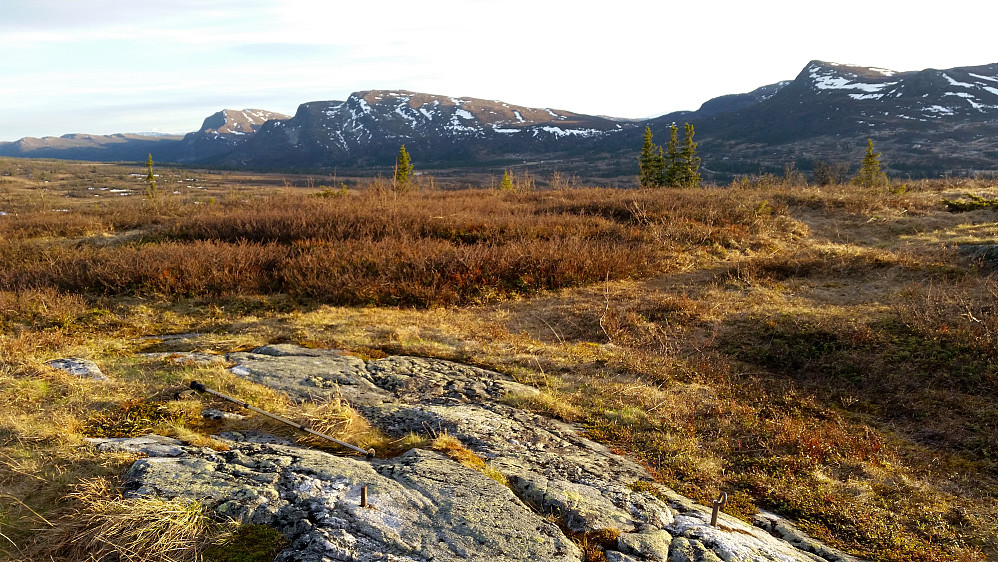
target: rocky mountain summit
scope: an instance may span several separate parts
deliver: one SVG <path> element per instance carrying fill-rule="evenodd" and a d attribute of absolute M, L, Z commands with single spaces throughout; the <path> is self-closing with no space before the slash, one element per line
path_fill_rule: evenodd
<path fill-rule="evenodd" d="M 225 355 L 233 374 L 282 390 L 297 400 L 344 399 L 389 435 L 400 437 L 410 433 L 453 436 L 503 476 L 494 479 L 432 451 L 416 448 L 394 458 L 368 460 L 299 447 L 264 434 L 234 431 L 217 436 L 231 444 L 228 452 L 195 447 L 162 437 L 92 440 L 101 450 L 128 450 L 147 453 L 126 474 L 129 495 L 195 499 L 220 516 L 275 527 L 287 537 L 290 545 L 277 557 L 280 561 L 585 560 L 585 555 L 572 539 L 600 537 L 601 555 L 611 561 L 826 561 L 854 559 L 805 536 L 788 522 L 772 514 L 759 514 L 753 526 L 720 512 L 716 524 L 711 524 L 712 510 L 654 482 L 642 466 L 586 438 L 570 425 L 509 406 L 505 398 L 538 392 L 495 372 L 443 360 L 397 356 L 368 361 L 332 350 L 310 349 L 285 344 Z M 174 361 L 214 361 L 219 357 L 200 354 L 170 354 Z M 368 505 L 360 505 L 364 486 Z"/>
<path fill-rule="evenodd" d="M 259 109 L 250 109 L 236 110 L 224 109 L 206 118 L 198 131 L 189 133 L 165 155 L 168 161 L 187 162 L 209 160 L 227 154 L 238 147 L 248 138 L 256 133 L 267 122 L 273 120 L 290 119 L 288 115 Z"/>
<path fill-rule="evenodd" d="M 258 109 L 235 110 L 225 109 L 206 118 L 201 128 L 198 132 L 218 138 L 228 136 L 240 136 L 255 133 L 266 121 L 288 119 L 289 116 L 279 113 Z"/>

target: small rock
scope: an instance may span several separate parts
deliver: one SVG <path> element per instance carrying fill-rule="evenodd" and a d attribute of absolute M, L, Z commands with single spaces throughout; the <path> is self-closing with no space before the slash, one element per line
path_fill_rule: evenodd
<path fill-rule="evenodd" d="M 49 361 L 48 365 L 78 377 L 105 382 L 108 378 L 93 361 L 80 358 L 66 358 Z"/>
<path fill-rule="evenodd" d="M 148 434 L 140 437 L 124 438 L 86 438 L 86 441 L 102 452 L 115 452 L 144 453 L 151 457 L 175 457 L 183 455 L 185 451 L 180 440 L 154 434 Z"/>
<path fill-rule="evenodd" d="M 622 533 L 618 538 L 618 549 L 624 553 L 640 555 L 647 559 L 664 561 L 668 559 L 672 537 L 668 532 L 660 530 L 637 533 Z"/>
<path fill-rule="evenodd" d="M 211 420 L 240 420 L 245 419 L 246 416 L 236 413 L 225 412 L 215 409 L 204 409 L 201 413 L 203 418 Z"/>

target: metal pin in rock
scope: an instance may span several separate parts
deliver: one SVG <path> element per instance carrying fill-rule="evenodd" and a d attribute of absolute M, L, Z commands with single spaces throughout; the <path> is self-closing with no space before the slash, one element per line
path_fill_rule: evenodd
<path fill-rule="evenodd" d="M 725 492 L 721 491 L 717 499 L 712 502 L 713 506 L 712 514 L 711 519 L 711 525 L 716 527 L 719 510 L 723 508 L 727 500 L 727 495 Z"/>
<path fill-rule="evenodd" d="M 366 485 L 361 487 L 361 492 L 360 507 L 364 508 L 368 507 L 367 494 L 368 490 Z"/>

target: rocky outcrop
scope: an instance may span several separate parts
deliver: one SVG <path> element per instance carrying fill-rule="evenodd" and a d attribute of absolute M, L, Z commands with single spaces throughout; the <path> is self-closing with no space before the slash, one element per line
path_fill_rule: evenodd
<path fill-rule="evenodd" d="M 48 364 L 52 367 L 58 369 L 75 376 L 98 381 L 107 381 L 107 377 L 101 370 L 97 364 L 90 360 L 81 358 L 66 358 L 49 361 Z"/>
<path fill-rule="evenodd" d="M 129 494 L 194 498 L 222 516 L 275 526 L 291 540 L 279 559 L 313 561 L 340 560 L 583 560 L 583 554 L 566 535 L 585 537 L 610 529 L 618 538 L 604 550 L 608 560 L 717 560 L 734 561 L 851 560 L 849 556 L 814 541 L 769 513 L 754 526 L 720 513 L 717 526 L 709 524 L 712 510 L 655 483 L 640 465 L 582 436 L 568 424 L 511 407 L 500 401 L 510 393 L 537 392 L 494 372 L 442 360 L 405 357 L 368 361 L 331 351 L 281 345 L 227 355 L 235 374 L 282 390 L 299 400 L 345 399 L 386 432 L 399 436 L 411 433 L 454 436 L 507 478 L 508 486 L 432 451 L 414 449 L 396 458 L 364 460 L 231 434 L 229 452 L 183 446 L 180 455 L 150 455 L 134 463 L 127 476 Z M 367 486 L 369 507 L 360 506 L 361 487 Z"/>

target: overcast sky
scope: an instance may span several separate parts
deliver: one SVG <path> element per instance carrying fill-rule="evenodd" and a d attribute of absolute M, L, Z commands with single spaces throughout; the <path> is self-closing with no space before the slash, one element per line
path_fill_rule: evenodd
<path fill-rule="evenodd" d="M 405 89 L 427 93 L 496 99 L 514 104 L 634 118 L 696 108 L 711 97 L 745 91 L 796 76 L 811 59 L 903 70 L 998 63 L 998 43 L 994 42 L 998 2 L 937 2 L 842 0 L 835 2 L 703 0 L 685 2 L 618 0 L 592 2 L 549 0 L 317 1 L 295 0 L 0 0 L 0 141 L 67 133 L 186 132 L 198 129 L 205 117 L 221 109 L 257 108 L 292 114 L 301 102 L 345 99 L 351 92 L 372 89 Z"/>

